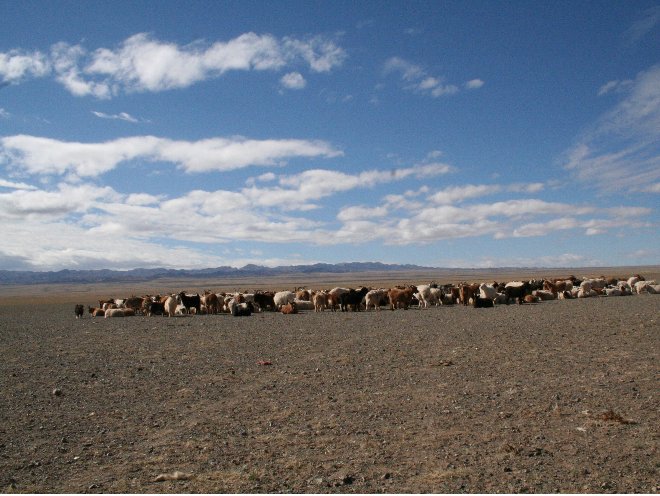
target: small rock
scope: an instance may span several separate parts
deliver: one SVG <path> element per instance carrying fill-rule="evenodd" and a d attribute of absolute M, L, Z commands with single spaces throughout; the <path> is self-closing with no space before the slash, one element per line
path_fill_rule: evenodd
<path fill-rule="evenodd" d="M 54 388 L 52 392 L 53 395 L 56 396 L 61 396 L 62 394 L 62 390 L 59 388 Z"/>

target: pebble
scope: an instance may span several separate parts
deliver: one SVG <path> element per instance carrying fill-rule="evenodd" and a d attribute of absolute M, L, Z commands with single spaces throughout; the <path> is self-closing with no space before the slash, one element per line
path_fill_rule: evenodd
<path fill-rule="evenodd" d="M 62 390 L 59 388 L 54 388 L 52 392 L 53 395 L 56 396 L 61 396 L 62 394 Z"/>

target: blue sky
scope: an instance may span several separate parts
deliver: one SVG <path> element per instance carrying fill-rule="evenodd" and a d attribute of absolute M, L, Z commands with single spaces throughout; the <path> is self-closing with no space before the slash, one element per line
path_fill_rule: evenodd
<path fill-rule="evenodd" d="M 154 267 L 180 268 L 374 261 L 450 267 L 638 265 L 660 263 L 659 214 L 660 170 L 660 3 L 642 1 L 600 2 L 200 2 L 17 2 L 1 1 L 0 6 L 0 245 L 0 269 L 40 270 Z"/>

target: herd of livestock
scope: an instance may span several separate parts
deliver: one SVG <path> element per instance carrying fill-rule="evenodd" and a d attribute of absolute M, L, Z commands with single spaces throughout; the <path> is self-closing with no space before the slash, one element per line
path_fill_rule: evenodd
<path fill-rule="evenodd" d="M 579 298 L 623 296 L 643 293 L 660 294 L 660 287 L 655 280 L 648 281 L 639 274 L 626 279 L 611 277 L 603 277 L 579 279 L 575 277 L 496 283 L 424 284 L 375 289 L 366 287 L 352 288 L 337 287 L 330 290 L 310 290 L 302 287 L 294 291 L 267 291 L 224 293 L 215 293 L 207 290 L 202 294 L 188 294 L 184 292 L 162 296 L 158 295 L 132 296 L 127 298 L 100 300 L 97 307 L 87 306 L 87 312 L 93 317 L 122 317 L 138 315 L 151 316 L 155 315 L 172 317 L 178 315 L 227 313 L 236 316 L 249 316 L 254 312 L 275 311 L 287 314 L 303 311 L 350 311 L 390 309 L 427 308 L 431 306 L 461 304 L 481 308 L 492 307 L 497 304 L 524 303 L 535 303 L 547 300 Z M 76 319 L 84 316 L 86 308 L 82 305 L 75 305 Z"/>

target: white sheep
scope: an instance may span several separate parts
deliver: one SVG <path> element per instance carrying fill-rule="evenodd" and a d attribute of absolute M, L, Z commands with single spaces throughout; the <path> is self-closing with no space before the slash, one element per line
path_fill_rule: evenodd
<path fill-rule="evenodd" d="M 274 303 L 277 308 L 279 308 L 289 303 L 292 303 L 295 299 L 295 293 L 288 291 L 279 291 L 274 296 Z"/>

